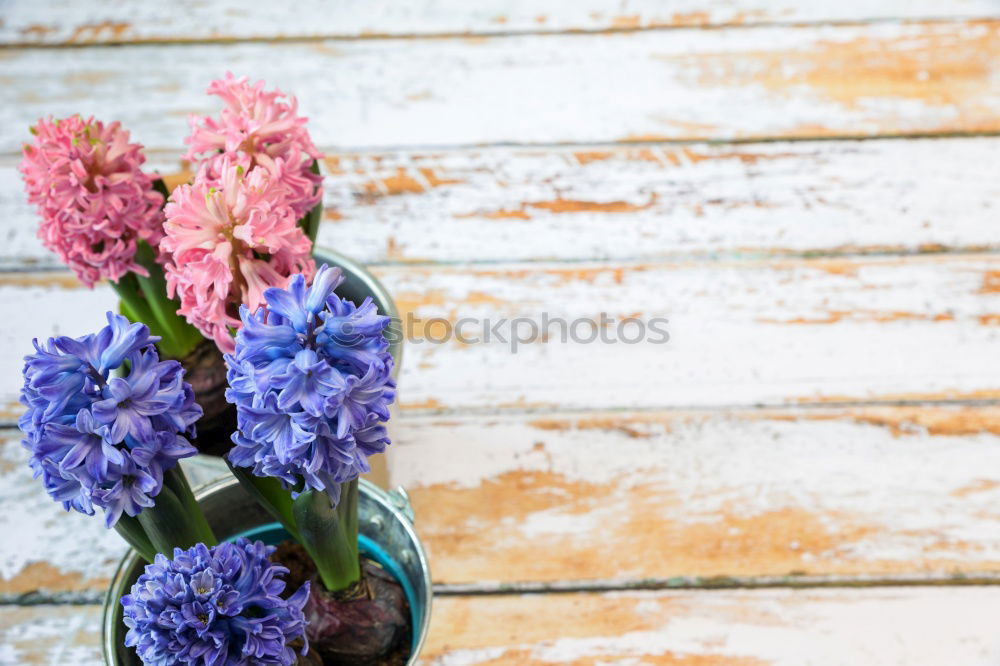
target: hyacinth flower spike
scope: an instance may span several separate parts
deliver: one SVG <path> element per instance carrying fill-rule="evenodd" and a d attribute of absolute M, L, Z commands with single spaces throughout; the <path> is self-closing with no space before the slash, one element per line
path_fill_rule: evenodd
<path fill-rule="evenodd" d="M 105 526 L 115 529 L 149 562 L 157 552 L 170 552 L 177 546 L 188 547 L 199 542 L 214 544 L 215 539 L 177 461 L 197 453 L 187 438 L 195 436 L 195 423 L 202 414 L 179 361 L 160 361 L 155 344 L 158 340 L 144 324 L 130 323 L 124 316 L 107 312 L 108 325 L 96 333 L 77 338 L 51 337 L 44 345 L 34 342 L 35 353 L 25 357 L 24 382 L 19 401 L 27 407 L 19 422 L 24 446 L 30 453 L 29 464 L 52 498 L 62 503 L 65 509 L 93 515 L 96 507 L 104 510 Z"/>
<path fill-rule="evenodd" d="M 337 661 L 349 653 L 364 663 L 375 662 L 402 639 L 406 623 L 402 591 L 397 584 L 376 580 L 370 565 L 361 566 L 358 548 L 358 476 L 370 470 L 368 456 L 384 451 L 389 442 L 384 424 L 395 396 L 392 359 L 384 333 L 390 318 L 379 315 L 370 298 L 357 306 L 333 293 L 343 279 L 339 269 L 321 266 L 309 288 L 304 275 L 293 276 L 287 289 L 270 288 L 264 293 L 266 304 L 255 312 L 242 308 L 243 326 L 236 337 L 235 352 L 226 356 L 230 386 L 226 398 L 237 405 L 239 427 L 227 459 L 236 477 L 306 550 L 316 567 L 319 580 L 306 607 L 309 637 L 320 654 Z"/>
<path fill-rule="evenodd" d="M 166 287 L 171 296 L 176 295 L 180 302 L 180 312 L 207 337 L 213 339 L 221 351 L 228 353 L 234 349 L 233 332 L 241 327 L 238 308 L 243 304 L 255 311 L 263 302 L 263 292 L 270 287 L 287 285 L 291 275 L 298 273 L 312 274 L 315 266 L 311 257 L 312 243 L 299 226 L 286 189 L 280 181 L 280 163 L 275 171 L 259 166 L 248 170 L 235 159 L 223 154 L 216 167 L 219 176 L 210 178 L 203 168 L 192 185 L 179 185 L 166 205 L 165 235 L 159 246 L 165 257 Z"/>
<path fill-rule="evenodd" d="M 35 140 L 24 146 L 20 168 L 30 203 L 35 204 L 42 220 L 37 232 L 45 247 L 57 254 L 85 286 L 92 287 L 100 281 L 108 281 L 120 296 L 122 313 L 134 322 L 143 321 L 164 338 L 160 350 L 172 358 L 183 358 L 203 339 L 199 332 L 176 313 L 180 304 L 167 297 L 164 273 L 155 249 L 163 235 L 164 215 L 162 209 L 167 193 L 162 180 L 150 177 L 140 168 L 145 160 L 140 144 L 129 142 L 129 133 L 116 122 L 110 124 L 76 115 L 59 120 L 41 118 L 31 130 Z"/>
<path fill-rule="evenodd" d="M 306 128 L 307 118 L 297 115 L 297 99 L 293 96 L 287 96 L 279 90 L 265 91 L 262 80 L 252 85 L 247 77 L 236 78 L 229 72 L 223 78 L 212 82 L 206 91 L 224 101 L 224 107 L 218 117 L 190 117 L 191 134 L 186 140 L 190 147 L 186 158 L 192 160 L 203 159 L 202 166 L 209 181 L 222 176 L 223 161 L 239 164 L 249 171 L 258 165 L 278 174 L 278 179 L 296 218 L 310 240 L 315 242 L 322 210 L 322 179 L 318 162 L 323 156 L 314 145 Z"/>
<path fill-rule="evenodd" d="M 227 458 L 234 472 L 313 557 L 326 588 L 334 592 L 349 587 L 359 580 L 357 541 L 357 478 L 370 470 L 367 457 L 384 450 L 389 441 L 383 424 L 389 416 L 388 406 L 394 399 L 393 361 L 383 332 L 390 319 L 379 314 L 369 298 L 358 307 L 333 293 L 344 279 L 339 269 L 322 266 L 308 288 L 303 275 L 294 275 L 287 289 L 272 288 L 265 291 L 266 306 L 253 313 L 247 308 L 240 309 L 243 326 L 237 335 L 235 353 L 226 356 L 230 386 L 226 398 L 237 405 L 239 430 L 233 435 L 234 446 Z"/>
<path fill-rule="evenodd" d="M 307 119 L 297 115 L 297 100 L 278 91 L 265 91 L 263 81 L 251 85 L 247 78 L 228 75 L 209 84 L 207 93 L 219 97 L 225 104 L 219 117 L 191 116 L 188 159 L 199 163 L 194 182 L 176 187 L 165 208 L 164 236 L 158 248 L 163 256 L 168 293 L 179 298 L 181 314 L 225 353 L 233 352 L 233 334 L 240 328 L 239 307 L 246 304 L 253 312 L 263 303 L 262 292 L 269 287 L 286 287 L 291 274 L 302 273 L 310 277 L 315 268 L 311 255 L 322 211 L 322 176 L 317 162 L 323 155 L 316 149 L 305 127 Z"/>
<path fill-rule="evenodd" d="M 289 570 L 268 560 L 275 548 L 241 538 L 234 543 L 223 543 L 211 549 L 201 542 L 188 549 L 174 549 L 172 559 L 160 553 L 134 584 L 130 594 L 121 597 L 127 631 L 124 645 L 135 648 L 143 663 L 160 665 L 225 666 L 262 665 L 291 666 L 297 663 L 296 653 L 308 654 L 303 608 L 309 595 L 308 581 L 286 599 L 281 596 L 285 586 L 282 576 Z"/>
<path fill-rule="evenodd" d="M 309 276 L 316 270 L 311 255 L 322 213 L 322 179 L 318 161 L 321 157 L 306 129 L 307 118 L 297 115 L 297 101 L 279 91 L 265 91 L 263 81 L 251 85 L 246 77 L 236 78 L 230 73 L 209 85 L 207 92 L 220 98 L 225 104 L 219 117 L 190 116 L 191 134 L 186 140 L 191 148 L 185 157 L 199 165 L 193 182 L 175 187 L 164 209 L 166 219 L 159 248 L 166 273 L 166 292 L 180 301 L 179 313 L 224 353 L 233 352 L 233 336 L 240 327 L 239 307 L 246 304 L 253 312 L 263 303 L 263 291 L 269 287 L 286 287 L 291 274 L 302 273 Z"/>

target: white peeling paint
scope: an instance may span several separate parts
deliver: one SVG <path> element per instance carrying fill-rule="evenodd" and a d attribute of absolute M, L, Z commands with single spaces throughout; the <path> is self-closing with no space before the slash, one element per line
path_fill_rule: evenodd
<path fill-rule="evenodd" d="M 182 0 L 166 5 L 143 3 L 119 4 L 105 0 L 83 3 L 61 0 L 40 5 L 23 0 L 10 0 L 5 6 L 7 15 L 0 29 L 0 42 L 38 44 L 108 42 L 183 39 L 254 38 L 375 35 L 470 34 L 567 30 L 593 30 L 822 21 L 852 21 L 880 18 L 904 19 L 996 16 L 996 6 L 988 0 L 896 0 L 877 4 L 856 0 L 833 3 L 823 0 L 741 0 L 675 0 L 665 3 L 654 0 L 624 0 L 613 5 L 597 0 L 510 0 L 472 3 L 456 1 L 425 0 L 403 4 L 381 1 L 346 0 L 338 3 L 334 12 L 323 0 L 299 0 L 293 13 L 271 3 L 234 0 L 216 0 L 210 3 Z"/>
<path fill-rule="evenodd" d="M 105 528 L 101 517 L 67 512 L 47 495 L 40 481 L 31 478 L 31 472 L 27 465 L 27 452 L 21 447 L 18 435 L 8 430 L 0 448 L 0 503 L 5 508 L 0 514 L 0 534 L 6 535 L 0 547 L 0 579 L 8 582 L 32 562 L 41 562 L 69 575 L 79 574 L 79 583 L 85 586 L 88 581 L 109 578 L 119 560 L 128 548 L 116 532 Z M 57 587 L 48 591 L 59 591 L 60 581 L 52 581 Z"/>
<path fill-rule="evenodd" d="M 992 588 L 863 590 L 630 593 L 609 594 L 605 597 L 633 603 L 645 622 L 659 627 L 649 630 L 618 633 L 583 612 L 577 617 L 571 605 L 559 603 L 562 625 L 552 624 L 551 638 L 527 643 L 517 641 L 518 629 L 511 626 L 512 643 L 462 649 L 462 638 L 439 639 L 444 647 L 427 662 L 439 666 L 466 666 L 506 658 L 523 664 L 578 663 L 647 664 L 659 657 L 678 661 L 702 659 L 767 664 L 774 666 L 816 666 L 959 663 L 974 666 L 993 664 L 1000 656 L 1000 643 L 989 622 L 998 602 Z M 482 610 L 471 603 L 466 626 L 489 626 L 489 599 L 482 600 Z M 578 625 L 594 623 L 595 636 L 587 638 L 563 637 L 563 633 L 579 633 Z M 662 600 L 664 606 L 650 613 L 650 601 Z"/>
<path fill-rule="evenodd" d="M 327 149 L 533 143 L 610 142 L 651 136 L 674 139 L 828 136 L 996 130 L 1000 104 L 995 47 L 999 27 L 989 23 L 874 23 L 855 25 L 787 28 L 658 31 L 621 34 L 490 37 L 472 44 L 453 39 L 211 44 L 207 45 L 94 47 L 77 51 L 10 49 L 0 61 L 0 73 L 11 101 L 0 109 L 0 151 L 15 152 L 28 137 L 27 126 L 41 116 L 80 113 L 123 122 L 137 140 L 152 148 L 180 151 L 189 113 L 217 113 L 218 103 L 203 94 L 209 80 L 227 69 L 252 75 L 298 96 L 317 144 Z M 879 71 L 888 84 L 852 91 L 826 70 Z M 935 73 L 916 90 L 894 82 L 915 56 Z M 136 77 L 136 61 L 166 63 L 155 77 Z M 205 63 L 226 63 L 215 73 Z"/>
<path fill-rule="evenodd" d="M 5 606 L 0 609 L 0 666 L 23 666 L 27 664 L 90 666 L 104 665 L 99 645 L 100 633 L 100 606 L 41 606 L 27 607 Z"/>
<path fill-rule="evenodd" d="M 591 551 L 602 542 L 604 529 L 634 511 L 637 488 L 662 500 L 641 505 L 647 519 L 693 525 L 796 511 L 813 515 L 832 534 L 845 534 L 836 550 L 816 553 L 802 547 L 803 562 L 821 568 L 864 570 L 866 566 L 884 571 L 884 564 L 934 560 L 976 569 L 976 562 L 1000 562 L 1000 515 L 994 509 L 1000 499 L 1000 477 L 988 471 L 1000 468 L 1000 450 L 996 436 L 987 433 L 958 436 L 932 435 L 918 429 L 900 436 L 887 426 L 866 424 L 864 412 L 813 410 L 803 413 L 774 414 L 748 412 L 732 414 L 590 414 L 496 419 L 485 422 L 480 418 L 404 419 L 391 460 L 392 482 L 412 489 L 433 486 L 470 489 L 500 481 L 504 474 L 537 472 L 579 488 L 582 496 L 570 494 L 553 506 L 496 526 L 470 522 L 445 526 L 455 534 L 491 531 L 497 546 L 515 548 L 524 543 L 548 544 L 560 550 Z M 651 560 L 644 571 L 617 572 L 621 576 L 684 575 L 686 571 L 663 572 Z M 585 494 L 589 485 L 614 491 L 590 503 Z M 906 423 L 905 412 L 886 409 L 882 417 Z M 927 411 L 962 418 L 962 411 L 927 407 Z M 800 549 L 794 530 L 783 545 L 792 551 Z M 596 418 L 610 425 L 575 427 Z M 853 535 L 856 525 L 870 530 L 862 535 Z M 559 428 L 532 426 L 538 420 Z"/>
<path fill-rule="evenodd" d="M 993 226 L 982 223 L 1000 199 L 1000 165 L 992 158 L 1000 148 L 1000 138 L 895 141 L 775 143 L 744 146 L 719 146 L 550 149 L 532 151 L 498 148 L 425 154 L 406 152 L 339 156 L 339 170 L 326 176 L 324 209 L 338 213 L 321 226 L 320 243 L 367 263 L 434 261 L 642 260 L 725 257 L 735 254 L 850 253 L 998 247 Z M 27 203 L 13 157 L 0 159 L 0 213 L 6 241 L 0 252 L 0 267 L 59 266 L 57 257 L 43 248 L 37 238 L 38 216 Z M 383 197 L 370 191 L 399 177 L 426 182 L 425 171 L 445 184 Z M 174 172 L 178 165 L 158 153 L 150 157 L 149 171 Z M 583 211 L 557 212 L 561 201 L 566 211 L 577 201 Z M 633 207 L 622 212 L 606 212 L 617 204 Z"/>
<path fill-rule="evenodd" d="M 995 390 L 1000 360 L 994 352 L 1000 328 L 982 320 L 1000 311 L 1000 292 L 982 291 L 986 273 L 1000 269 L 1000 259 L 992 255 L 936 255 L 923 257 L 676 264 L 508 265 L 493 268 L 445 267 L 383 267 L 376 272 L 400 304 L 425 321 L 435 317 L 475 320 L 462 332 L 469 337 L 486 322 L 523 317 L 540 323 L 542 314 L 578 323 L 578 342 L 560 340 L 560 326 L 550 325 L 550 341 L 523 344 L 512 354 L 509 329 L 503 342 L 433 344 L 421 334 L 408 342 L 401 378 L 403 406 L 441 408 L 636 408 L 641 407 L 776 404 L 835 397 L 861 401 L 894 395 L 964 395 Z M 14 320 L 2 334 L 8 349 L 30 351 L 30 339 L 60 333 L 80 335 L 98 327 L 115 301 L 109 289 L 8 286 L 0 286 L 0 300 L 11 311 L 31 311 L 36 317 Z M 655 344 L 662 336 L 649 333 L 642 343 L 587 341 L 602 312 L 619 322 L 629 316 L 668 319 L 669 343 Z M 0 358 L 0 395 L 12 405 L 19 389 L 21 361 L 13 354 Z"/>

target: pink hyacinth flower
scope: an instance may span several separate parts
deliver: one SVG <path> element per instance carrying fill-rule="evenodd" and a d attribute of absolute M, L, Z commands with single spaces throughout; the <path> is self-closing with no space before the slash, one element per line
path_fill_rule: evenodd
<path fill-rule="evenodd" d="M 182 303 L 178 312 L 228 354 L 234 350 L 233 332 L 241 327 L 238 307 L 243 303 L 253 311 L 266 302 L 262 293 L 269 287 L 285 287 L 293 274 L 302 273 L 311 277 L 316 268 L 311 256 L 312 243 L 297 224 L 298 218 L 288 202 L 288 194 L 281 178 L 279 159 L 273 172 L 260 165 L 247 171 L 241 166 L 224 159 L 217 166 L 220 177 L 209 179 L 202 170 L 191 185 L 181 185 L 174 190 L 166 206 L 165 234 L 159 248 L 166 257 L 165 270 L 169 297 L 177 295 Z"/>
<path fill-rule="evenodd" d="M 286 96 L 280 91 L 263 91 L 264 81 L 251 85 L 246 77 L 235 78 L 228 72 L 225 78 L 213 81 L 206 92 L 221 98 L 225 105 L 219 118 L 191 116 L 189 120 L 193 132 L 186 140 L 190 147 L 186 159 L 197 160 L 205 156 L 206 178 L 221 178 L 221 160 L 240 163 L 248 170 L 260 164 L 273 171 L 274 160 L 282 160 L 281 180 L 288 192 L 289 202 L 298 218 L 302 217 L 318 203 L 322 196 L 322 175 L 311 171 L 313 161 L 323 157 L 314 145 L 305 127 L 308 118 L 297 116 L 297 99 L 292 96 Z"/>
<path fill-rule="evenodd" d="M 45 247 L 58 255 L 89 288 L 102 279 L 117 281 L 129 271 L 147 275 L 146 270 L 134 262 L 137 240 L 145 240 L 155 248 L 162 235 L 163 214 L 161 210 L 163 196 L 152 188 L 153 179 L 139 169 L 145 160 L 140 144 L 129 143 L 129 134 L 117 121 L 108 125 L 75 115 L 63 120 L 41 119 L 32 130 L 35 135 L 34 144 L 25 144 L 20 167 L 30 202 L 37 206 L 42 219 L 38 234 Z"/>

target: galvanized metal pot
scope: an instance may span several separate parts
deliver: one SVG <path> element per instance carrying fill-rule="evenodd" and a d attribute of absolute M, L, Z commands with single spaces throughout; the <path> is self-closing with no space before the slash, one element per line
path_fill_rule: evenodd
<path fill-rule="evenodd" d="M 411 608 L 413 644 L 409 664 L 415 663 L 427 634 L 430 618 L 432 587 L 427 557 L 412 525 L 413 513 L 404 490 L 387 492 L 361 479 L 359 498 L 359 528 L 362 550 L 398 578 L 406 593 Z M 241 535 L 272 533 L 280 528 L 240 485 L 233 476 L 215 481 L 194 492 L 219 539 L 226 539 Z M 124 646 L 126 630 L 122 617 L 121 596 L 127 593 L 143 570 L 145 563 L 133 550 L 120 563 L 105 599 L 102 626 L 102 643 L 105 662 L 108 666 L 142 666 L 133 649 Z"/>

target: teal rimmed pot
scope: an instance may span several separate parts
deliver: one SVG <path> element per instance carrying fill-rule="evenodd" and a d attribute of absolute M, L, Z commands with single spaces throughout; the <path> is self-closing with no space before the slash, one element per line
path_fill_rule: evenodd
<path fill-rule="evenodd" d="M 397 578 L 405 593 L 411 609 L 412 629 L 412 648 L 407 664 L 415 664 L 428 632 L 432 597 L 432 584 L 426 554 L 413 528 L 413 514 L 408 498 L 402 489 L 387 492 L 362 479 L 359 485 L 359 543 L 362 554 L 375 561 Z M 285 538 L 283 530 L 241 486 L 234 476 L 212 482 L 196 491 L 195 495 L 215 533 L 221 538 L 229 539 L 244 536 L 274 543 Z M 142 666 L 134 650 L 123 645 L 127 629 L 124 624 L 120 598 L 129 591 L 144 569 L 145 563 L 134 551 L 130 551 L 121 561 L 105 598 L 102 623 L 102 646 L 105 662 L 109 666 Z"/>

